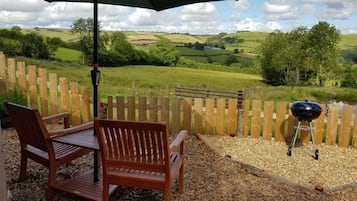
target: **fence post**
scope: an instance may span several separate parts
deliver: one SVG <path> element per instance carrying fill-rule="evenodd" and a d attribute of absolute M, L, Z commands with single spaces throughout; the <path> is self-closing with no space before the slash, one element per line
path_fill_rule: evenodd
<path fill-rule="evenodd" d="M 205 104 L 206 112 L 206 119 L 205 124 L 206 134 L 209 135 L 213 135 L 214 133 L 214 103 L 214 99 L 212 98 L 208 98 L 210 99 L 206 99 L 206 106 Z"/>
<path fill-rule="evenodd" d="M 0 95 L 5 94 L 6 90 L 7 92 L 6 85 L 6 71 L 5 56 L 1 51 L 0 54 Z"/>
<path fill-rule="evenodd" d="M 239 109 L 238 111 L 238 115 L 237 130 L 237 137 L 243 137 L 244 123 L 244 111 L 243 109 Z"/>

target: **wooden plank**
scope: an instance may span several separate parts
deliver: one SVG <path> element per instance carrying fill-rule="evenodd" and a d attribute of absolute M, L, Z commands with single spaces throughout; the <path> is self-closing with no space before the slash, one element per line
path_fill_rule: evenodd
<path fill-rule="evenodd" d="M 127 109 L 128 113 L 127 115 L 128 115 L 127 119 L 133 121 L 135 121 L 135 115 L 136 111 L 135 104 L 135 97 L 133 96 L 129 96 L 127 99 L 127 105 L 128 105 Z"/>
<path fill-rule="evenodd" d="M 339 138 L 338 145 L 342 147 L 348 147 L 350 142 L 351 131 L 352 113 L 352 105 L 350 105 L 344 104 L 342 111 L 341 120 L 341 122 L 339 134 Z"/>
<path fill-rule="evenodd" d="M 37 81 L 36 66 L 30 65 L 29 67 L 28 65 L 28 70 L 29 80 L 28 78 L 29 84 L 30 102 L 30 107 L 34 108 L 38 108 L 37 91 Z"/>
<path fill-rule="evenodd" d="M 208 98 L 210 99 L 206 99 L 206 106 L 205 104 L 206 111 L 205 126 L 205 130 L 207 135 L 213 135 L 214 133 L 214 100 L 213 98 Z"/>
<path fill-rule="evenodd" d="M 232 137 L 237 135 L 237 112 L 238 104 L 236 100 L 234 99 L 229 99 L 228 102 L 228 121 L 227 134 Z"/>
<path fill-rule="evenodd" d="M 17 62 L 17 66 L 18 78 L 18 83 L 19 89 L 24 97 L 27 99 L 27 86 L 26 82 L 27 84 L 26 75 L 26 67 L 24 62 Z"/>
<path fill-rule="evenodd" d="M 319 117 L 315 120 L 314 121 L 314 143 L 318 145 L 321 144 L 322 144 L 323 140 L 324 124 L 325 126 L 324 122 L 326 114 L 326 107 L 323 103 L 322 105 L 320 105 L 322 109 L 322 111 Z"/>
<path fill-rule="evenodd" d="M 72 123 L 73 125 L 77 125 L 81 124 L 80 117 L 80 111 L 79 96 L 78 83 L 76 82 L 72 82 L 70 83 L 71 99 L 71 104 L 72 112 L 71 110 L 72 118 Z"/>
<path fill-rule="evenodd" d="M 287 143 L 291 143 L 292 140 L 295 134 L 297 125 L 298 125 L 298 119 L 293 116 L 290 109 L 289 108 L 288 117 L 288 131 L 287 135 L 286 140 Z"/>
<path fill-rule="evenodd" d="M 250 99 L 249 101 L 248 99 L 244 101 L 244 126 L 243 133 L 244 137 L 248 137 L 250 130 L 249 114 L 250 106 Z"/>
<path fill-rule="evenodd" d="M 180 100 L 179 98 L 175 98 L 173 99 L 172 110 L 172 132 L 173 134 L 177 134 L 180 130 L 180 113 L 181 115 L 180 108 Z"/>
<path fill-rule="evenodd" d="M 60 191 L 72 194 L 90 201 L 102 201 L 103 184 L 102 180 L 101 171 L 100 172 L 100 181 L 96 182 L 93 182 L 93 174 L 92 172 L 88 172 L 82 175 L 77 176 L 73 178 L 57 182 L 54 186 L 55 190 Z M 110 185 L 109 190 L 109 194 L 113 194 L 113 193 L 117 187 L 118 186 L 112 185 Z"/>
<path fill-rule="evenodd" d="M 217 99 L 217 106 L 216 123 L 216 131 L 217 135 L 219 135 L 223 136 L 225 133 L 225 108 L 225 99 L 221 98 Z"/>
<path fill-rule="evenodd" d="M 156 97 L 150 97 L 150 121 L 154 122 L 158 122 L 158 98 Z"/>
<path fill-rule="evenodd" d="M 117 109 L 117 120 L 124 120 L 125 118 L 125 104 L 124 97 L 122 96 L 118 96 L 116 97 Z"/>
<path fill-rule="evenodd" d="M 357 149 L 357 111 L 355 112 L 354 125 L 353 131 L 352 142 L 352 147 L 356 149 Z"/>
<path fill-rule="evenodd" d="M 48 116 L 48 98 L 47 81 L 47 73 L 46 69 L 40 68 L 38 70 L 39 78 L 39 82 L 40 100 L 40 111 L 42 116 Z"/>
<path fill-rule="evenodd" d="M 311 134 L 310 129 L 306 130 L 300 130 L 300 142 L 304 144 L 308 144 L 310 142 Z M 301 125 L 304 126 L 306 126 L 308 128 L 310 127 L 310 123 L 306 121 L 302 121 Z"/>
<path fill-rule="evenodd" d="M 244 123 L 244 110 L 242 109 L 238 109 L 238 118 L 237 135 L 239 137 L 243 137 Z"/>
<path fill-rule="evenodd" d="M 8 58 L 8 63 L 7 61 L 8 66 L 7 69 L 8 79 L 7 77 L 8 81 L 8 89 L 13 90 L 17 89 L 16 88 L 16 72 L 15 59 L 13 58 Z"/>
<path fill-rule="evenodd" d="M 6 59 L 5 55 L 1 52 L 0 53 L 0 78 L 5 79 L 7 77 L 6 74 Z"/>
<path fill-rule="evenodd" d="M 202 124 L 203 116 L 202 118 L 203 112 L 203 99 L 201 98 L 195 98 L 194 101 L 194 130 L 195 134 L 203 134 L 203 128 Z"/>
<path fill-rule="evenodd" d="M 6 60 L 5 56 L 1 51 L 0 53 L 0 95 L 1 95 L 5 94 L 7 90 L 7 86 L 6 81 L 7 81 L 6 68 Z"/>
<path fill-rule="evenodd" d="M 61 107 L 61 112 L 70 112 L 69 101 L 69 83 L 67 78 L 62 77 L 61 76 L 59 80 L 60 82 L 60 89 Z"/>
<path fill-rule="evenodd" d="M 81 90 L 82 102 L 82 116 L 83 122 L 89 122 L 91 119 L 90 109 L 90 105 L 89 92 L 87 87 L 83 87 L 83 85 L 80 90 Z"/>
<path fill-rule="evenodd" d="M 338 124 L 338 107 L 337 105 L 333 105 L 329 107 L 328 113 L 327 126 L 326 131 L 327 129 L 326 138 L 326 144 L 328 145 L 332 145 L 336 144 L 336 140 Z"/>
<path fill-rule="evenodd" d="M 107 99 L 108 97 L 107 102 L 107 118 L 109 119 L 113 119 L 113 96 L 108 96 Z"/>
<path fill-rule="evenodd" d="M 278 141 L 283 142 L 284 140 L 285 129 L 285 125 L 286 119 L 285 121 L 286 111 L 286 102 L 279 102 L 277 103 L 276 116 L 275 134 L 275 141 Z"/>
<path fill-rule="evenodd" d="M 253 100 L 252 105 L 252 112 L 251 129 L 251 136 L 254 138 L 259 138 L 261 131 L 261 100 Z"/>
<path fill-rule="evenodd" d="M 188 131 L 189 134 L 191 131 L 192 112 L 192 99 L 190 98 L 184 98 L 183 101 L 183 129 Z"/>
<path fill-rule="evenodd" d="M 273 101 L 265 101 L 264 104 L 264 116 L 263 133 L 263 139 L 267 140 L 271 140 L 272 139 L 273 123 L 273 112 L 274 106 Z"/>
<path fill-rule="evenodd" d="M 161 120 L 159 121 L 164 122 L 166 122 L 169 126 L 170 121 L 169 123 L 169 98 L 167 97 L 162 97 L 161 100 Z"/>
<path fill-rule="evenodd" d="M 54 73 L 49 73 L 49 83 L 50 101 L 50 110 L 51 114 L 55 114 L 59 113 L 58 107 L 59 109 L 58 96 L 58 90 L 57 75 Z"/>
<path fill-rule="evenodd" d="M 147 103 L 146 97 L 141 96 L 140 98 L 139 96 L 139 109 L 138 107 L 139 113 L 139 121 L 147 121 L 147 105 L 146 101 Z"/>

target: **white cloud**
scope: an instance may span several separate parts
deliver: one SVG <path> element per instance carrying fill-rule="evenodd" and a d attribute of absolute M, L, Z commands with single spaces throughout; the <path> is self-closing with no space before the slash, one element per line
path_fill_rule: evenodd
<path fill-rule="evenodd" d="M 44 7 L 45 7 L 49 4 L 43 0 L 15 0 L 11 1 L 7 0 L 0 0 L 0 11 L 8 11 L 27 12 L 31 12 L 42 11 Z"/>
<path fill-rule="evenodd" d="M 260 22 L 256 22 L 249 18 L 247 18 L 235 24 L 236 31 L 265 31 L 270 32 L 278 29 L 281 30 L 281 26 L 280 25 L 278 22 L 270 22 L 264 23 Z"/>
<path fill-rule="evenodd" d="M 266 2 L 264 4 L 264 10 L 268 13 L 283 13 L 290 12 L 291 10 L 291 6 L 286 4 L 274 4 Z"/>
<path fill-rule="evenodd" d="M 250 5 L 248 1 L 249 0 L 238 0 L 240 1 L 235 1 L 232 5 L 231 7 L 233 8 L 240 9 L 249 9 Z"/>
<path fill-rule="evenodd" d="M 213 14 L 216 10 L 214 6 L 210 3 L 198 3 L 200 4 L 195 4 L 184 6 L 182 10 L 182 14 L 190 15 L 195 14 L 201 14 L 208 15 Z"/>

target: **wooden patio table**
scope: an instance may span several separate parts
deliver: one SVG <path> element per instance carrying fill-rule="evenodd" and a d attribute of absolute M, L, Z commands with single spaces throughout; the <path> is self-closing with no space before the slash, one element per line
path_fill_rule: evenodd
<path fill-rule="evenodd" d="M 101 172 L 98 167 L 97 162 L 95 162 L 94 164 L 93 170 L 78 176 L 72 178 L 57 182 L 53 188 L 59 191 L 61 191 L 76 195 L 87 200 L 96 201 L 102 201 L 102 195 L 103 185 Z M 99 152 L 99 147 L 98 143 L 97 138 L 94 134 L 94 130 L 91 129 L 83 131 L 70 135 L 61 136 L 52 138 L 51 140 L 56 142 L 87 148 L 92 150 L 95 152 Z M 114 192 L 117 186 L 112 185 L 114 186 L 110 186 L 110 193 Z"/>

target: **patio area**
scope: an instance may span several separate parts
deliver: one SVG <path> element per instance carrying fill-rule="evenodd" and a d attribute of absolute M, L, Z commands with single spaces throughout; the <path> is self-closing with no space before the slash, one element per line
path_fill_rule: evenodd
<path fill-rule="evenodd" d="M 286 152 L 286 146 L 275 146 L 273 142 L 268 146 L 264 146 L 260 140 L 255 140 L 255 143 L 245 143 L 249 148 L 242 146 L 234 145 L 234 138 L 228 138 L 229 142 L 212 138 L 205 138 L 201 140 L 195 135 L 190 135 L 185 143 L 186 148 L 185 177 L 185 193 L 181 195 L 177 193 L 176 189 L 173 189 L 172 200 L 178 201 L 197 200 L 297 200 L 352 200 L 357 197 L 356 172 L 356 165 L 349 166 L 353 182 L 346 185 L 340 185 L 331 192 L 323 194 L 320 192 L 298 182 L 282 178 L 273 174 L 269 171 L 259 169 L 246 164 L 244 157 L 233 154 L 245 152 L 246 157 L 262 161 L 266 164 L 273 163 L 269 160 L 278 160 L 281 154 Z M 20 154 L 19 142 L 15 131 L 11 128 L 9 129 L 3 129 L 1 134 L 3 140 L 1 148 L 4 154 L 5 160 L 5 166 L 8 183 L 12 196 L 12 200 L 20 201 L 31 200 L 45 200 L 45 191 L 47 183 L 47 179 L 48 169 L 29 160 L 28 179 L 24 182 L 17 182 L 19 170 L 19 162 Z M 113 195 L 111 200 L 125 201 L 144 200 L 152 201 L 157 200 L 163 200 L 163 193 L 152 191 L 122 187 Z M 87 155 L 76 160 L 69 166 L 59 169 L 58 178 L 62 179 L 69 178 L 92 169 L 92 155 Z M 316 161 L 308 155 L 311 152 L 302 151 L 303 154 L 299 154 L 301 148 L 297 147 L 290 160 L 295 159 L 292 157 L 305 157 L 313 163 Z M 68 201 L 81 200 L 76 197 L 66 194 L 58 193 L 55 199 L 57 201 Z M 339 154 L 341 158 L 350 157 L 351 153 L 347 152 L 345 157 L 340 153 L 323 151 L 326 149 L 321 149 L 321 157 L 319 161 L 323 160 L 324 154 Z M 248 151 L 259 148 L 264 150 L 265 156 L 257 156 Z M 310 174 L 316 174 L 303 166 L 302 169 Z M 356 159 L 356 150 L 352 150 L 352 159 Z M 282 163 L 281 167 L 275 167 L 283 171 L 286 164 Z M 230 152 L 227 152 L 228 149 L 220 149 L 220 147 L 229 147 Z M 337 176 L 339 171 L 335 169 Z M 311 151 L 309 145 L 307 150 Z"/>

